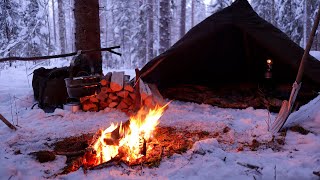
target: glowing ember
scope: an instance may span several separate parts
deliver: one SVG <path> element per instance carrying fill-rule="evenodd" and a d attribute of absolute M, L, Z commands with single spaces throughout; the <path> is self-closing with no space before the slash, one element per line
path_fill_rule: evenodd
<path fill-rule="evenodd" d="M 113 124 L 101 133 L 101 135 L 95 143 L 93 147 L 96 152 L 96 160 L 94 164 L 97 165 L 108 161 L 120 154 L 129 163 L 140 158 L 144 156 L 146 152 L 146 144 L 152 137 L 152 133 L 157 125 L 159 124 L 159 120 L 168 104 L 164 105 L 166 106 L 160 107 L 156 106 L 156 108 L 148 111 L 144 109 L 140 109 L 136 115 L 130 118 L 130 119 L 127 123 L 118 125 Z"/>

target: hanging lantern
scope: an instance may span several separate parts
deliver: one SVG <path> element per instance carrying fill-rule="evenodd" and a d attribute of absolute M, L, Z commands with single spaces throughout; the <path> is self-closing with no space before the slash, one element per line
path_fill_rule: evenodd
<path fill-rule="evenodd" d="M 267 62 L 267 68 L 265 74 L 265 78 L 268 79 L 272 78 L 272 65 L 273 63 L 271 59 L 267 59 L 266 64 Z"/>

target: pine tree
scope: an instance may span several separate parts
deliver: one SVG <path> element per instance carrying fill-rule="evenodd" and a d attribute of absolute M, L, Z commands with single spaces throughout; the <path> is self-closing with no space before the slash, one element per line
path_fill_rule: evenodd
<path fill-rule="evenodd" d="M 170 1 L 166 0 L 160 0 L 160 23 L 159 32 L 160 40 L 159 45 L 160 43 L 159 52 L 160 53 L 161 53 L 168 49 L 170 46 L 170 19 L 171 21 L 170 12 Z"/>
<path fill-rule="evenodd" d="M 213 13 L 214 13 L 219 11 L 226 7 L 230 6 L 232 4 L 232 0 L 211 0 L 210 10 L 212 14 Z"/>

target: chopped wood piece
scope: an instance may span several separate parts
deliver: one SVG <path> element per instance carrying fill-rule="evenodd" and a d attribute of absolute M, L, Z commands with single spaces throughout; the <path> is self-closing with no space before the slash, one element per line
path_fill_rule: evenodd
<path fill-rule="evenodd" d="M 129 106 L 133 104 L 133 102 L 131 98 L 123 98 L 125 99 L 121 100 Z"/>
<path fill-rule="evenodd" d="M 129 83 L 130 79 L 130 75 L 124 75 L 124 84 L 125 84 Z"/>
<path fill-rule="evenodd" d="M 128 108 L 128 106 L 125 102 L 121 101 L 117 107 L 119 109 L 123 109 Z"/>
<path fill-rule="evenodd" d="M 107 99 L 106 103 L 107 102 L 109 105 L 112 101 L 112 99 Z"/>
<path fill-rule="evenodd" d="M 127 109 L 131 110 L 134 110 L 134 104 L 133 104 Z"/>
<path fill-rule="evenodd" d="M 121 72 L 113 72 L 112 77 L 111 75 L 111 79 L 110 88 L 115 92 L 119 91 L 123 89 L 124 77 L 124 73 L 123 71 Z"/>
<path fill-rule="evenodd" d="M 141 98 L 143 100 L 145 100 L 147 97 L 152 95 L 152 93 L 148 85 L 146 84 L 140 79 L 139 81 L 139 85 Z"/>
<path fill-rule="evenodd" d="M 102 93 L 107 93 L 107 89 L 109 88 L 106 87 L 102 87 L 101 90 Z"/>
<path fill-rule="evenodd" d="M 90 99 L 90 96 L 84 96 L 86 97 L 81 97 L 80 100 L 81 104 Z"/>
<path fill-rule="evenodd" d="M 111 81 L 112 72 L 108 72 L 104 77 L 105 80 L 109 82 Z"/>
<path fill-rule="evenodd" d="M 99 100 L 95 97 L 90 97 L 90 101 L 93 103 L 99 103 Z"/>
<path fill-rule="evenodd" d="M 99 101 L 103 101 L 108 97 L 107 94 L 106 94 L 102 92 L 100 92 L 96 97 Z"/>
<path fill-rule="evenodd" d="M 118 96 L 113 93 L 110 93 L 109 96 L 110 99 L 113 100 L 117 100 L 118 98 Z"/>
<path fill-rule="evenodd" d="M 107 92 L 109 93 L 114 91 L 110 88 L 107 88 Z"/>
<path fill-rule="evenodd" d="M 117 106 L 119 104 L 116 102 L 111 102 L 109 105 L 110 108 L 113 108 Z"/>
<path fill-rule="evenodd" d="M 134 102 L 136 98 L 136 94 L 132 93 L 129 93 L 129 95 Z"/>
<path fill-rule="evenodd" d="M 124 86 L 124 90 L 131 92 L 134 92 L 134 88 L 129 84 L 127 84 Z"/>
<path fill-rule="evenodd" d="M 118 96 L 123 98 L 127 98 L 129 94 L 129 92 L 127 91 L 121 91 L 117 93 Z"/>
<path fill-rule="evenodd" d="M 104 109 L 109 106 L 109 103 L 102 101 L 99 102 L 100 109 Z"/>
<path fill-rule="evenodd" d="M 96 104 L 92 103 L 84 103 L 83 106 L 82 110 L 83 109 L 85 111 L 98 111 L 98 106 Z"/>
<path fill-rule="evenodd" d="M 103 79 L 100 81 L 101 86 L 107 86 L 109 82 L 107 80 Z"/>
<path fill-rule="evenodd" d="M 17 128 L 13 125 L 7 120 L 6 121 L 5 117 L 0 114 L 0 118 L 10 129 L 17 130 Z"/>

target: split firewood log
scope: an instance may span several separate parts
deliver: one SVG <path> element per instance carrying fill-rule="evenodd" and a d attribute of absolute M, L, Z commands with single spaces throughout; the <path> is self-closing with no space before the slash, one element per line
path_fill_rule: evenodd
<path fill-rule="evenodd" d="M 109 105 L 110 108 L 113 108 L 117 106 L 118 104 L 118 102 L 111 102 Z"/>
<path fill-rule="evenodd" d="M 100 92 L 100 93 L 96 95 L 96 97 L 99 101 L 100 102 L 104 101 L 108 96 L 106 96 L 108 95 L 102 92 Z"/>
<path fill-rule="evenodd" d="M 107 88 L 106 92 L 109 93 L 115 92 L 110 88 Z"/>
<path fill-rule="evenodd" d="M 129 94 L 129 92 L 124 90 L 119 92 L 118 91 L 117 96 L 118 96 L 122 98 L 127 98 Z"/>
<path fill-rule="evenodd" d="M 86 97 L 81 97 L 80 100 L 81 105 L 82 104 L 90 99 L 90 96 L 84 96 Z"/>
<path fill-rule="evenodd" d="M 117 108 L 122 110 L 123 109 L 129 108 L 128 107 L 128 105 L 122 100 L 117 107 Z"/>
<path fill-rule="evenodd" d="M 108 93 L 107 89 L 109 88 L 106 87 L 102 87 L 101 90 L 101 92 L 106 94 L 107 93 Z"/>
<path fill-rule="evenodd" d="M 83 103 L 82 106 L 83 111 L 98 111 L 98 108 L 97 104 L 91 103 Z"/>
<path fill-rule="evenodd" d="M 104 77 L 104 79 L 110 83 L 112 75 L 112 72 L 108 72 Z"/>
<path fill-rule="evenodd" d="M 130 75 L 124 75 L 124 84 L 128 83 L 130 80 Z"/>
<path fill-rule="evenodd" d="M 114 101 L 118 100 L 119 99 L 117 95 L 113 93 L 110 93 L 109 95 L 109 99 L 113 100 Z"/>
<path fill-rule="evenodd" d="M 124 77 L 124 73 L 123 71 L 121 72 L 113 72 L 111 77 L 110 88 L 115 92 L 121 91 L 123 89 Z"/>
<path fill-rule="evenodd" d="M 129 93 L 130 98 L 131 98 L 134 102 L 136 98 L 136 94 L 134 93 Z"/>
<path fill-rule="evenodd" d="M 129 84 L 125 84 L 124 89 L 125 90 L 129 92 L 134 92 L 134 88 Z"/>
<path fill-rule="evenodd" d="M 100 101 L 99 104 L 100 110 L 104 109 L 109 106 L 109 103 L 108 103 L 104 101 Z"/>
<path fill-rule="evenodd" d="M 107 86 L 109 82 L 107 80 L 103 79 L 100 81 L 101 86 Z"/>
<path fill-rule="evenodd" d="M 93 96 L 91 98 L 90 96 L 90 100 L 89 98 L 90 102 L 95 103 L 99 103 L 99 102 L 98 98 L 97 98 Z"/>
<path fill-rule="evenodd" d="M 133 104 L 133 100 L 130 98 L 123 98 L 125 99 L 121 100 L 129 106 L 131 106 Z"/>

